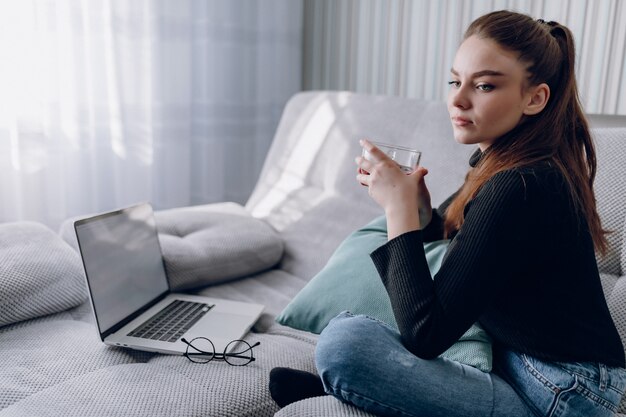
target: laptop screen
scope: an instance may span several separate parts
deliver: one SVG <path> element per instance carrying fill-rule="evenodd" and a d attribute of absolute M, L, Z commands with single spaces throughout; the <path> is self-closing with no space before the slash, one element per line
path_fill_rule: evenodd
<path fill-rule="evenodd" d="M 129 316 L 169 290 L 152 210 L 150 204 L 143 204 L 91 218 L 77 221 L 75 227 L 95 313 L 101 335 Z"/>

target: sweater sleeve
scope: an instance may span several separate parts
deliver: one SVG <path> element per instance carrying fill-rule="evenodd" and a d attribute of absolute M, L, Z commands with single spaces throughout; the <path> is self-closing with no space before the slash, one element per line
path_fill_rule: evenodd
<path fill-rule="evenodd" d="M 422 231 L 422 238 L 424 243 L 431 242 L 443 239 L 444 231 L 444 219 L 437 209 L 432 209 L 432 217 L 430 222 Z"/>
<path fill-rule="evenodd" d="M 374 251 L 371 256 L 389 295 L 404 345 L 413 353 L 422 358 L 435 358 L 449 348 L 475 322 L 506 283 L 507 271 L 515 267 L 522 261 L 523 245 L 528 243 L 529 227 L 532 214 L 527 212 L 525 183 L 521 175 L 514 171 L 504 171 L 493 176 L 466 207 L 464 224 L 451 242 L 441 267 L 433 279 L 430 273 L 423 248 L 424 236 L 423 231 L 413 231 L 400 235 Z"/>

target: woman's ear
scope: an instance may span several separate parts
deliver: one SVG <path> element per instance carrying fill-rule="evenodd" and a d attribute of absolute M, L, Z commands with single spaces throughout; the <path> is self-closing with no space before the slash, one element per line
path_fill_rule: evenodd
<path fill-rule="evenodd" d="M 549 86 L 545 82 L 540 84 L 529 89 L 529 99 L 527 104 L 523 112 L 526 115 L 535 115 L 539 113 L 544 109 L 548 102 L 550 95 L 550 90 Z"/>

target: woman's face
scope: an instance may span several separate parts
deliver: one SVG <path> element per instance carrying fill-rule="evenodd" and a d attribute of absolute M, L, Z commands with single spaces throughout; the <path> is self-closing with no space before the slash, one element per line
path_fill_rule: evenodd
<path fill-rule="evenodd" d="M 480 38 L 474 35 L 466 39 L 458 49 L 451 72 L 450 88 L 447 103 L 455 138 L 461 144 L 477 144 L 483 151 L 501 136 L 514 128 L 520 121 L 531 99 L 531 93 L 526 91 L 526 65 L 519 61 L 516 53 L 504 49 L 492 40 Z"/>

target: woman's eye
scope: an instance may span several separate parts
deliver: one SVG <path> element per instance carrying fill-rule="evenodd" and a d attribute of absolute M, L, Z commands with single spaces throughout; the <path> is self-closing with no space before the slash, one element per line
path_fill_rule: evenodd
<path fill-rule="evenodd" d="M 460 86 L 460 82 L 459 81 L 455 81 L 453 80 L 448 82 L 448 85 L 452 87 L 457 88 Z"/>
<path fill-rule="evenodd" d="M 487 92 L 492 91 L 494 88 L 494 86 L 490 84 L 480 84 L 476 86 L 476 88 L 482 91 Z"/>

